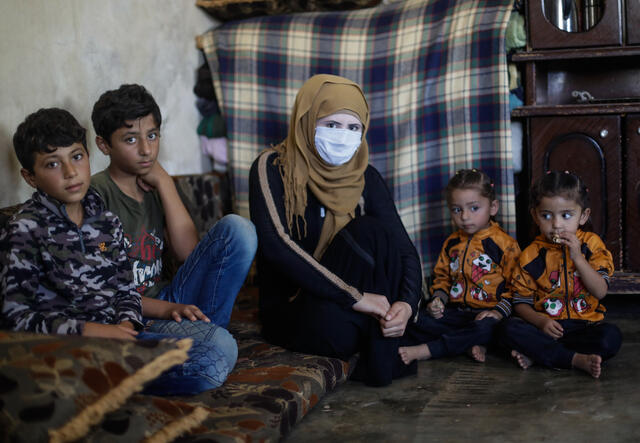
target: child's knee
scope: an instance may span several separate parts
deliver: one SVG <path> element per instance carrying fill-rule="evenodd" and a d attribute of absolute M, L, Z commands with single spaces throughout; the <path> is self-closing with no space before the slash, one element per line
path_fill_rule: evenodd
<path fill-rule="evenodd" d="M 221 386 L 233 369 L 237 360 L 238 352 L 237 344 L 235 340 L 229 332 L 222 328 L 217 329 L 214 340 L 206 342 L 197 342 L 195 341 L 189 353 L 189 360 L 185 365 L 184 369 L 185 375 L 193 377 L 192 383 L 197 384 L 198 388 L 202 391 L 215 388 Z"/>
<path fill-rule="evenodd" d="M 499 321 L 498 319 L 491 317 L 486 317 L 480 320 L 475 320 L 475 323 L 478 328 L 483 329 L 492 330 L 498 325 Z"/>
<path fill-rule="evenodd" d="M 237 342 L 228 330 L 220 326 L 204 322 L 191 322 L 191 327 L 198 327 L 197 330 L 192 329 L 190 335 L 194 340 L 194 346 L 202 346 L 205 352 L 207 349 L 212 351 L 212 358 L 222 358 L 232 370 L 236 362 L 238 353 Z"/>
<path fill-rule="evenodd" d="M 499 343 L 500 343 L 504 346 L 513 346 L 513 339 L 519 338 L 523 335 L 523 330 L 526 326 L 526 324 L 522 319 L 515 317 L 511 317 L 499 322 L 495 330 L 495 336 Z"/>
<path fill-rule="evenodd" d="M 515 327 L 513 324 L 514 320 L 513 318 L 507 318 L 498 325 L 497 334 L 507 336 L 512 334 Z"/>
<path fill-rule="evenodd" d="M 215 229 L 222 229 L 225 233 L 225 237 L 230 242 L 232 242 L 235 249 L 240 249 L 244 250 L 246 255 L 253 257 L 256 251 L 258 242 L 255 227 L 251 221 L 241 216 L 234 214 L 228 214 L 221 219 L 210 231 L 211 232 Z"/>
<path fill-rule="evenodd" d="M 483 344 L 486 344 L 492 337 L 500 321 L 494 318 L 486 317 L 481 320 L 477 320 L 474 322 L 478 337 L 483 341 Z"/>
<path fill-rule="evenodd" d="M 221 327 L 216 331 L 216 336 L 214 342 L 217 348 L 223 356 L 229 367 L 229 372 L 232 370 L 236 363 L 238 355 L 238 349 L 237 342 L 229 331 Z"/>
<path fill-rule="evenodd" d="M 616 355 L 620 348 L 622 343 L 622 334 L 619 328 L 612 324 L 603 324 L 602 326 L 604 329 L 604 333 L 601 340 L 600 347 L 602 350 L 601 354 L 602 358 L 607 359 L 612 357 Z"/>

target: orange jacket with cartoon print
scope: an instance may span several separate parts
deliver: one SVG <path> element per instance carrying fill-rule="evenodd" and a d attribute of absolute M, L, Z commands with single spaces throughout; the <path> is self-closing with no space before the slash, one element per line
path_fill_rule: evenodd
<path fill-rule="evenodd" d="M 554 319 L 576 319 L 597 322 L 604 318 L 605 308 L 598 299 L 590 294 L 584 286 L 566 247 L 552 243 L 540 234 L 521 254 L 519 264 L 512 277 L 511 285 L 514 293 L 513 303 L 528 303 L 537 311 Z M 597 234 L 578 230 L 576 234 L 581 243 L 581 250 L 591 267 L 603 276 L 607 283 L 614 270 L 612 255 Z"/>
<path fill-rule="evenodd" d="M 495 222 L 491 221 L 490 226 L 470 236 L 460 229 L 448 237 L 444 244 L 434 269 L 434 282 L 431 288 L 432 295 L 437 290 L 441 290 L 448 294 L 448 299 L 442 301 L 451 304 L 479 309 L 497 309 L 505 318 L 511 314 L 511 292 L 508 286 L 512 272 L 517 264 L 520 249 L 516 240 L 510 236 Z"/>

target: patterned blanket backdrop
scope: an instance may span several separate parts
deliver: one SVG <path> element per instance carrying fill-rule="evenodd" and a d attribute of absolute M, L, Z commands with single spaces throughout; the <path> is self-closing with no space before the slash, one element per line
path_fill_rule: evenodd
<path fill-rule="evenodd" d="M 507 69 L 504 38 L 513 0 L 407 0 L 349 12 L 307 13 L 257 18 L 227 23 L 200 36 L 199 40 L 212 71 L 215 90 L 227 127 L 229 152 L 237 212 L 248 216 L 248 174 L 252 162 L 260 150 L 279 142 L 286 136 L 291 108 L 298 90 L 307 78 L 318 73 L 338 74 L 357 82 L 362 86 L 371 108 L 371 125 L 368 135 L 372 163 L 381 173 L 392 191 L 401 217 L 421 256 L 425 276 L 430 274 L 443 241 L 453 231 L 443 192 L 449 178 L 460 168 L 473 167 L 482 169 L 493 178 L 501 205 L 498 220 L 509 233 L 515 234 L 515 204 L 509 122 Z"/>

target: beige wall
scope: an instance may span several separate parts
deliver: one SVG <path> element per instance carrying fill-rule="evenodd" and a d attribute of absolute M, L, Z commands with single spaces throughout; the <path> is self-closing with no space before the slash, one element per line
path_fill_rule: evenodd
<path fill-rule="evenodd" d="M 195 36 L 218 24 L 189 0 L 1 0 L 0 5 L 0 207 L 24 201 L 33 191 L 21 179 L 11 140 L 17 126 L 25 116 L 41 107 L 62 107 L 71 111 L 87 129 L 92 172 L 106 168 L 109 160 L 96 149 L 90 118 L 92 106 L 103 91 L 116 88 L 123 83 L 140 83 L 149 89 L 160 106 L 163 116 L 160 161 L 171 174 L 202 172 L 210 168 L 209 161 L 200 154 L 196 130 L 200 118 L 192 91 L 197 67 L 202 63 L 202 57 L 195 46 Z"/>

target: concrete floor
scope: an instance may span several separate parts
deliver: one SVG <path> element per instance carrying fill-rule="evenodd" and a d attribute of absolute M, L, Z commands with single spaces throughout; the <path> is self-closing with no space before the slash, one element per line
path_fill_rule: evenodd
<path fill-rule="evenodd" d="M 513 361 L 489 353 L 485 364 L 476 363 L 466 356 L 419 362 L 418 375 L 398 380 L 387 388 L 370 388 L 355 382 L 348 382 L 327 395 L 293 430 L 286 442 L 414 442 L 540 442 L 640 442 L 640 295 L 608 296 L 604 304 L 610 309 L 606 320 L 618 324 L 625 338 L 619 354 L 603 365 L 603 375 L 597 380 L 578 370 L 551 370 L 535 366 L 525 371 L 516 366 Z"/>

